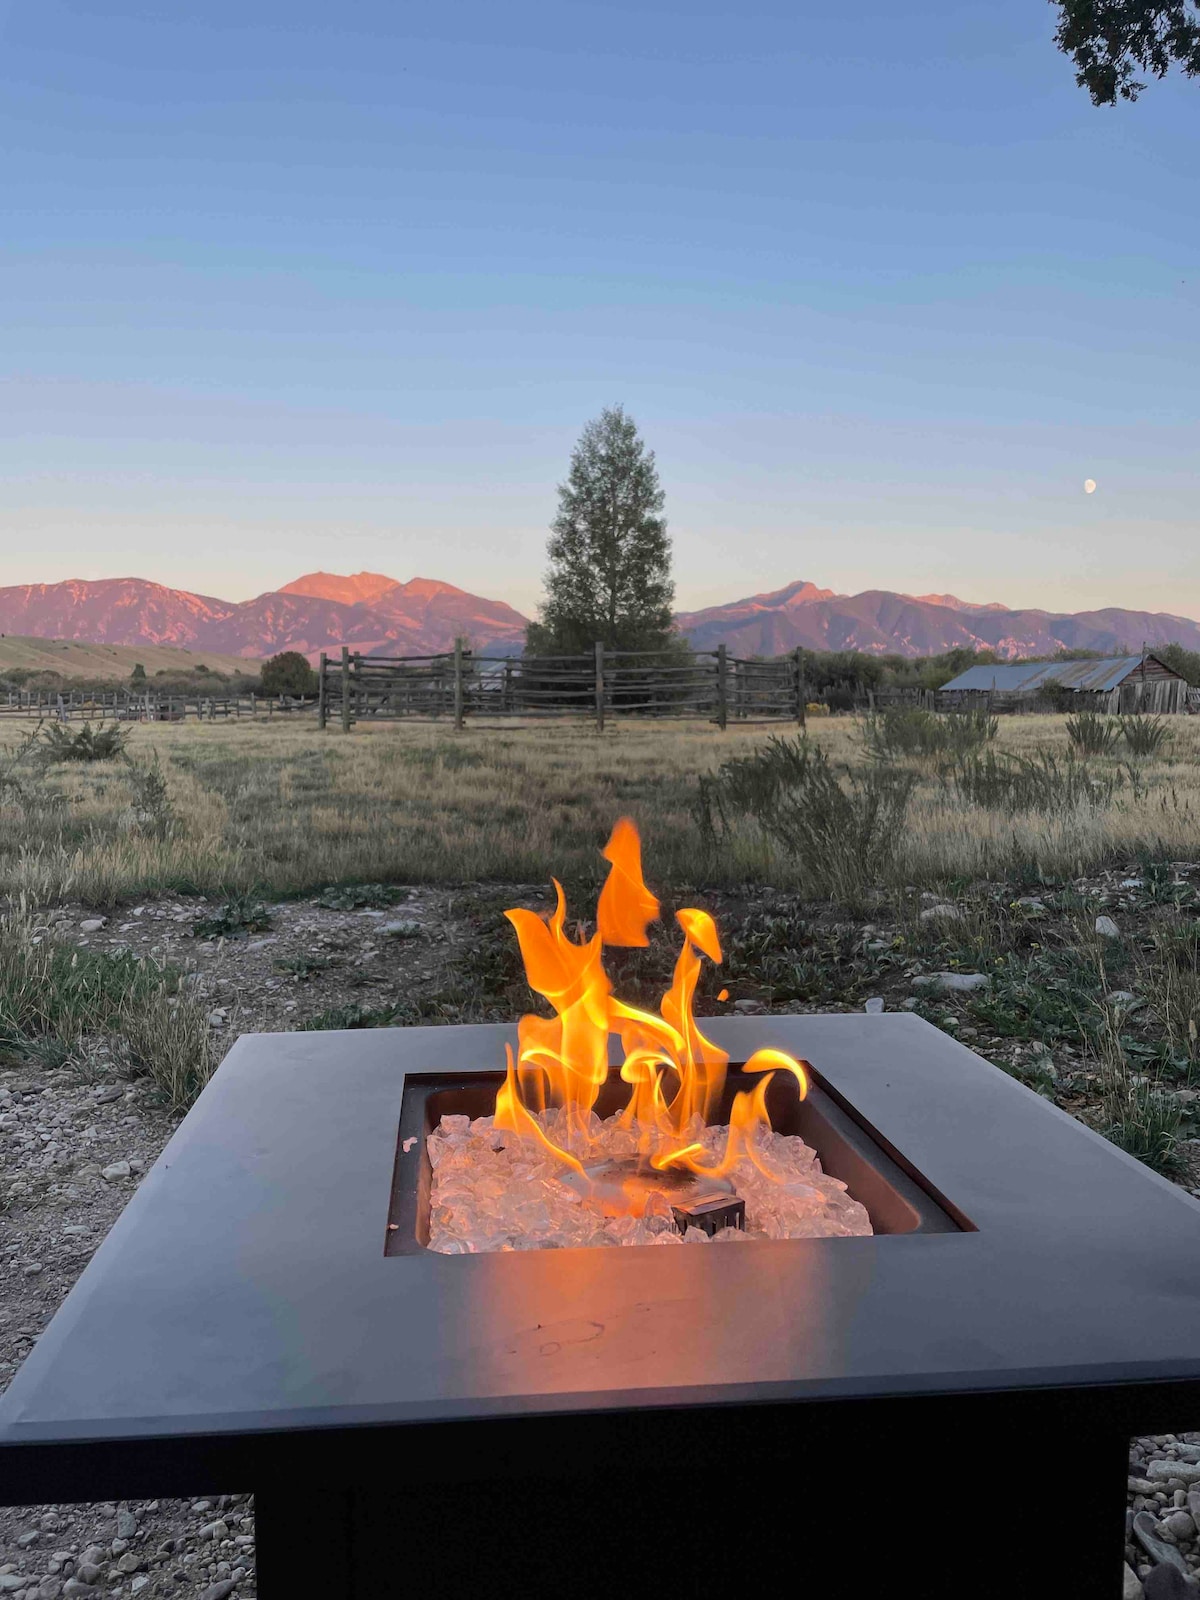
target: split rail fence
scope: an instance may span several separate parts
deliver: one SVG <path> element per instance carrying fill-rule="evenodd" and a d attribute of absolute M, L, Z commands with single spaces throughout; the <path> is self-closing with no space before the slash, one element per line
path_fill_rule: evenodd
<path fill-rule="evenodd" d="M 331 721 L 347 732 L 356 722 L 404 718 L 446 721 L 461 729 L 468 720 L 586 717 L 600 729 L 615 718 L 707 719 L 723 729 L 732 723 L 805 721 L 806 697 L 799 653 L 769 661 L 735 658 L 722 646 L 712 653 L 698 652 L 682 659 L 678 654 L 611 651 L 598 644 L 590 654 L 522 659 L 476 656 L 460 646 L 451 654 L 389 658 L 362 655 L 343 648 L 340 659 L 321 654 L 318 670 L 318 723 L 324 729 Z"/>

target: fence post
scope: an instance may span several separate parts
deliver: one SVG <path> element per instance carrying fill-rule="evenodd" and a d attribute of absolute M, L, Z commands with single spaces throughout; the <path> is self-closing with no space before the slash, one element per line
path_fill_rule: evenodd
<path fill-rule="evenodd" d="M 454 727 L 461 732 L 464 726 L 463 650 L 461 637 L 455 639 L 454 656 Z"/>
<path fill-rule="evenodd" d="M 341 656 L 341 686 L 342 692 L 341 721 L 343 733 L 349 733 L 351 725 L 350 678 L 350 654 L 348 646 L 343 645 Z"/>
<path fill-rule="evenodd" d="M 319 657 L 318 680 L 318 726 L 321 731 L 325 730 L 327 721 L 326 679 L 327 669 L 327 652 L 321 652 Z"/>
<path fill-rule="evenodd" d="M 595 667 L 595 719 L 597 733 L 603 733 L 605 724 L 605 689 L 604 666 L 604 644 L 598 640 L 594 645 Z"/>
<path fill-rule="evenodd" d="M 806 698 L 802 667 L 801 647 L 796 647 L 794 652 L 795 698 L 795 711 L 797 724 L 802 728 L 806 728 Z"/>
<path fill-rule="evenodd" d="M 727 658 L 727 646 L 722 642 L 717 648 L 717 699 L 716 718 L 718 725 L 722 731 L 726 730 L 728 717 L 727 676 L 728 667 Z"/>
<path fill-rule="evenodd" d="M 512 660 L 507 658 L 504 665 L 504 683 L 502 705 L 503 709 L 506 714 L 511 712 L 513 703 L 512 694 Z"/>

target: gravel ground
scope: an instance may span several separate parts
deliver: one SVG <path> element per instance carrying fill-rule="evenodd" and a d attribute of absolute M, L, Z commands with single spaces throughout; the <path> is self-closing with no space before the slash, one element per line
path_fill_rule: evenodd
<path fill-rule="evenodd" d="M 270 928 L 243 938 L 208 942 L 192 937 L 193 923 L 214 908 L 182 897 L 124 910 L 103 921 L 80 906 L 45 913 L 46 924 L 84 949 L 125 949 L 185 968 L 207 1006 L 214 1036 L 229 1043 L 241 1032 L 286 1029 L 338 1007 L 378 1008 L 438 993 L 478 933 L 471 923 L 473 892 L 420 889 L 389 909 L 334 909 L 309 901 L 272 905 Z M 155 1104 L 150 1086 L 107 1074 L 102 1051 L 80 1068 L 0 1067 L 0 1385 L 7 1384 L 166 1142 L 178 1120 Z M 0 1509 L 0 1600 L 56 1600 L 60 1596 L 192 1596 L 204 1600 L 252 1600 L 256 1592 L 253 1504 L 248 1494 L 233 1493 L 202 1499 Z M 1131 1441 L 1125 1581 L 1125 1600 L 1136 1600 L 1151 1572 L 1173 1566 L 1189 1591 L 1200 1586 L 1200 1431 Z M 1038 1046 L 988 1034 L 949 1010 L 941 1022 L 987 1058 L 1010 1066 Z M 880 983 L 867 1009 L 911 1004 L 921 980 L 906 966 Z M 1183 1187 L 1200 1194 L 1200 1141 L 1193 1140 Z M 532 901 L 525 886 L 486 891 L 491 904 Z M 863 927 L 867 948 L 886 948 L 897 929 Z M 1069 1076 L 1083 1066 L 1069 1049 L 1056 1051 L 1057 1070 Z M 1096 884 L 1109 891 L 1115 913 L 1122 908 L 1117 885 Z M 786 1010 L 840 1009 L 827 1004 L 787 1005 Z M 738 1009 L 765 1009 L 756 999 L 742 997 Z"/>
<path fill-rule="evenodd" d="M 150 1086 L 106 1076 L 103 1054 L 90 1058 L 88 1082 L 74 1066 L 46 1072 L 27 1067 L 0 1067 L 0 1387 L 5 1387 L 170 1137 L 178 1120 L 155 1104 Z M 336 911 L 303 901 L 271 907 L 271 929 L 244 939 L 206 942 L 192 937 L 192 924 L 212 907 L 183 899 L 133 908 L 95 928 L 96 913 L 70 906 L 47 914 L 46 923 L 84 949 L 127 949 L 184 967 L 208 1005 L 213 1033 L 230 1043 L 239 1032 L 284 1030 L 335 1006 L 381 1007 L 435 987 L 454 953 L 452 896 L 422 890 L 390 910 Z M 82 1596 L 195 1596 L 202 1600 L 253 1600 L 256 1590 L 252 1498 L 239 1492 L 206 1499 L 0 1509 L 0 1597 L 35 1600 Z"/>

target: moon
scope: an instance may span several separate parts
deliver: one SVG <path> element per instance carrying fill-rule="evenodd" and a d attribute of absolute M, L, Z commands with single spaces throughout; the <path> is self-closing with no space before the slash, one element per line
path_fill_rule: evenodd
<path fill-rule="evenodd" d="M 1084 483 L 1084 490 L 1086 494 L 1091 495 L 1097 487 L 1095 479 L 1087 478 Z"/>

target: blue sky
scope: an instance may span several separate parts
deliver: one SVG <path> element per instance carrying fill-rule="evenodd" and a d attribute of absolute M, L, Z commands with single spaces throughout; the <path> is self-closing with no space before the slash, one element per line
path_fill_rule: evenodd
<path fill-rule="evenodd" d="M 1094 109 L 1053 44 L 1050 4 L 867 0 L 852 8 L 772 0 L 509 4 L 287 0 L 0 0 L 0 584 L 129 573 L 236 599 L 318 567 L 440 577 L 531 610 L 537 600 L 555 489 L 581 425 L 605 404 L 623 401 L 657 453 L 675 542 L 679 602 L 692 607 L 806 578 L 842 591 L 880 587 L 1068 609 L 1120 603 L 1200 616 L 1200 181 L 1196 159 L 1200 83 L 1170 78 L 1129 107 Z"/>

